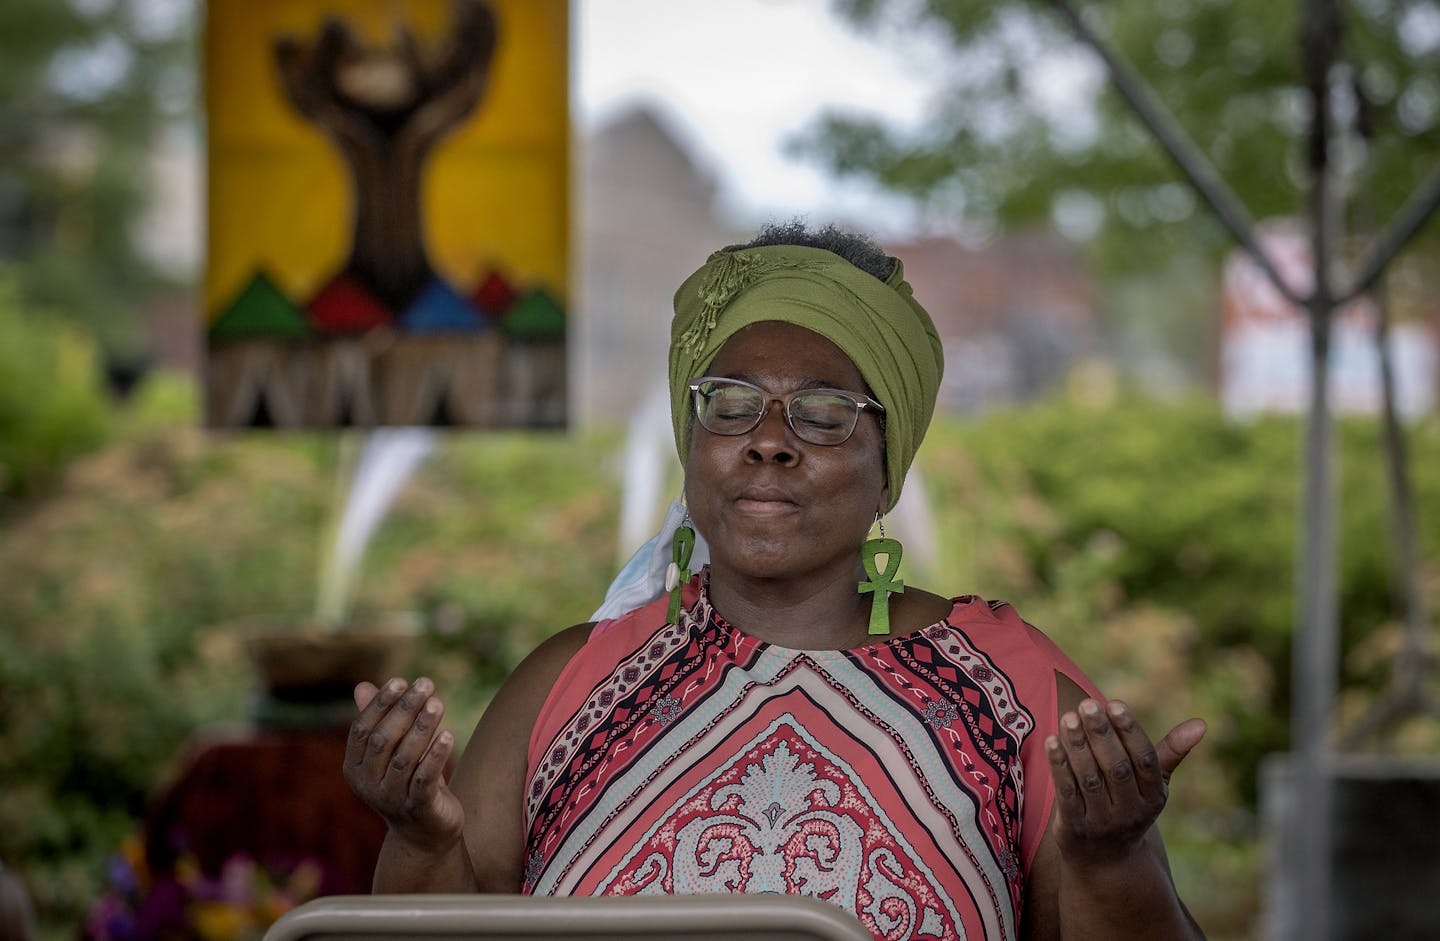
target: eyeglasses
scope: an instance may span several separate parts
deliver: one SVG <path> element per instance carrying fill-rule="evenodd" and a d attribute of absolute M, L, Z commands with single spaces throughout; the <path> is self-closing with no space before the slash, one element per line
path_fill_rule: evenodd
<path fill-rule="evenodd" d="M 842 444 L 852 436 L 862 409 L 873 408 L 883 421 L 884 408 L 877 401 L 858 393 L 835 389 L 803 389 L 784 395 L 774 395 L 750 383 L 735 379 L 704 377 L 690 382 L 696 417 L 702 427 L 715 434 L 730 436 L 745 434 L 760 425 L 771 401 L 781 402 L 788 427 L 801 439 L 813 444 L 831 446 Z"/>

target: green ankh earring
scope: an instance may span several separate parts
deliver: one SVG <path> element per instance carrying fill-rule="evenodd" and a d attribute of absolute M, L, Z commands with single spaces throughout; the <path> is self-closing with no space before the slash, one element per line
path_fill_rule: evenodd
<path fill-rule="evenodd" d="M 665 580 L 665 588 L 670 594 L 670 598 L 666 624 L 677 624 L 681 605 L 682 585 L 690 580 L 690 573 L 688 569 L 695 543 L 695 532 L 688 524 L 688 512 L 680 526 L 676 529 L 673 540 L 672 561 L 667 568 Z"/>
<path fill-rule="evenodd" d="M 880 537 L 867 540 L 862 547 L 862 563 L 869 580 L 858 583 L 859 593 L 874 593 L 869 621 L 869 634 L 874 635 L 890 634 L 888 597 L 892 593 L 904 593 L 904 583 L 896 577 L 904 550 L 898 540 L 885 537 L 883 519 L 879 519 Z M 884 556 L 884 568 L 880 567 L 880 556 Z"/>

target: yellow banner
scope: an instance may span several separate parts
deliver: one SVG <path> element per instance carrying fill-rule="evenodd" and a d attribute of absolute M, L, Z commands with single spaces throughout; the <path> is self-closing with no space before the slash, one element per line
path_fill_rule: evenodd
<path fill-rule="evenodd" d="M 210 425 L 315 426 L 441 423 L 476 426 L 556 425 L 564 419 L 564 343 L 568 264 L 568 0 L 208 0 L 204 49 L 209 150 L 208 259 L 204 301 L 210 360 L 207 410 Z"/>

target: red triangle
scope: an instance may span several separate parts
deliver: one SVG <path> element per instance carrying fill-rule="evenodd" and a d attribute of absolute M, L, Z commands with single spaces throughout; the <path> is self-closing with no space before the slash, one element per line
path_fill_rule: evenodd
<path fill-rule="evenodd" d="M 312 299 L 307 306 L 308 319 L 317 332 L 328 334 L 343 334 L 360 333 L 392 323 L 395 319 L 392 311 L 376 298 L 355 277 L 342 272 L 325 285 Z"/>
<path fill-rule="evenodd" d="M 493 319 L 498 320 L 508 311 L 515 301 L 517 294 L 514 288 L 505 277 L 493 268 L 474 291 L 469 299 L 472 305 Z"/>

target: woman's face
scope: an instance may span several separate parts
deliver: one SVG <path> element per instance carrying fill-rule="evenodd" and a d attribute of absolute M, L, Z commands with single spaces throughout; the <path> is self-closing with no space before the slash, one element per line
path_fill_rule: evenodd
<path fill-rule="evenodd" d="M 686 472 L 686 494 L 692 520 L 709 545 L 713 565 L 750 577 L 773 578 L 810 574 L 830 565 L 854 565 L 876 513 L 883 511 L 888 495 L 882 458 L 882 438 L 875 410 L 863 409 L 853 435 L 839 446 L 812 445 L 796 436 L 786 422 L 781 404 L 771 401 L 760 424 L 746 434 L 731 436 L 712 434 L 691 417 L 691 440 Z M 761 322 L 741 329 L 724 344 L 705 374 L 747 381 L 777 396 L 805 388 L 832 388 L 870 394 L 855 364 L 834 343 L 804 328 L 781 322 Z"/>

